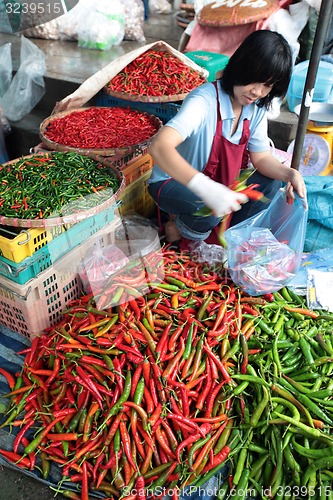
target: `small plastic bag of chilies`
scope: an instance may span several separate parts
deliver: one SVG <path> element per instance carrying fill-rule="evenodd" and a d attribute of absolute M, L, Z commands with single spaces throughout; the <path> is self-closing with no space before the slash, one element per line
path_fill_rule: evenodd
<path fill-rule="evenodd" d="M 161 256 L 161 250 L 158 232 L 151 224 L 149 220 L 139 216 L 123 217 L 112 235 L 112 243 L 105 245 L 99 243 L 85 255 L 80 264 L 79 273 L 86 293 L 93 293 L 97 309 L 106 309 L 143 296 L 149 292 L 150 288 L 157 285 L 163 280 L 164 274 L 163 260 Z"/>
<path fill-rule="evenodd" d="M 84 260 L 80 268 L 80 278 L 84 289 L 87 295 L 94 290 L 102 287 L 107 279 L 117 271 L 125 266 L 129 261 L 128 257 L 115 245 L 111 244 L 104 247 L 98 241 L 97 245 L 90 249 L 85 256 Z"/>
<path fill-rule="evenodd" d="M 227 258 L 230 276 L 235 283 L 251 295 L 261 295 L 279 290 L 294 278 L 300 267 L 305 238 L 308 211 L 306 201 L 297 196 L 293 204 L 287 204 L 285 189 L 280 189 L 275 196 L 267 209 L 252 217 L 228 229 L 225 234 L 227 245 Z"/>

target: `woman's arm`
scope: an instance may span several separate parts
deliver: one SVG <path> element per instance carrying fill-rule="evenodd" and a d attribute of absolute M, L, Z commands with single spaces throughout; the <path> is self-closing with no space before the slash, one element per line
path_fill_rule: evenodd
<path fill-rule="evenodd" d="M 181 134 L 171 127 L 165 126 L 161 130 L 157 135 L 150 148 L 150 152 L 154 160 L 160 168 L 177 181 L 188 187 L 193 192 L 209 207 L 218 218 L 241 209 L 241 204 L 247 202 L 248 198 L 244 194 L 234 192 L 224 185 L 214 181 L 201 172 L 199 172 L 186 161 L 178 152 L 176 148 L 183 140 Z"/>
<path fill-rule="evenodd" d="M 301 198 L 306 197 L 306 189 L 303 177 L 301 175 L 297 170 L 284 165 L 272 155 L 270 151 L 258 153 L 251 152 L 250 155 L 251 163 L 258 172 L 270 178 L 282 181 L 287 184 L 287 194 L 291 199 L 295 199 L 294 192 L 294 189 Z"/>
<path fill-rule="evenodd" d="M 153 141 L 150 147 L 150 153 L 156 163 L 160 168 L 177 181 L 185 185 L 199 172 L 189 164 L 177 151 L 176 147 L 183 142 L 183 138 L 179 132 L 173 128 L 166 125 L 159 132 Z"/>

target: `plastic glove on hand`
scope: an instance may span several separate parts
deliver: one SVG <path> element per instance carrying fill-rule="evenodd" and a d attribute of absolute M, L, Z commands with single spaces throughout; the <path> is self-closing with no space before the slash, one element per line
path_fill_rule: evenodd
<path fill-rule="evenodd" d="M 242 204 L 248 202 L 248 197 L 240 192 L 235 192 L 220 183 L 216 182 L 200 172 L 194 176 L 186 186 L 199 197 L 213 212 L 215 216 L 221 218 L 233 212 L 240 210 Z"/>

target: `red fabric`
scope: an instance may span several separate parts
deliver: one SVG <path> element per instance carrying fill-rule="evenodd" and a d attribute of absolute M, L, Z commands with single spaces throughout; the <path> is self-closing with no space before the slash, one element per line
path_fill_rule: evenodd
<path fill-rule="evenodd" d="M 245 119 L 243 122 L 243 127 L 242 136 L 239 144 L 234 144 L 222 136 L 222 118 L 220 114 L 220 105 L 218 97 L 217 82 L 214 82 L 217 96 L 217 123 L 210 156 L 203 172 L 206 175 L 215 181 L 222 183 L 227 186 L 231 184 L 239 174 L 239 172 L 247 157 L 246 147 L 250 136 L 249 120 Z M 211 234 L 205 241 L 211 244 L 219 244 L 217 235 L 218 231 L 218 225 L 211 233 Z M 230 224 L 231 216 L 228 220 Z"/>
<path fill-rule="evenodd" d="M 207 163 L 203 171 L 203 173 L 215 181 L 228 186 L 233 182 L 238 175 L 247 155 L 246 147 L 250 136 L 249 120 L 245 119 L 243 122 L 243 127 L 242 136 L 239 144 L 234 144 L 222 136 L 222 118 L 220 112 L 220 105 L 218 97 L 217 82 L 213 82 L 216 90 L 217 108 L 217 124 L 210 155 Z"/>
<path fill-rule="evenodd" d="M 179 246 L 179 250 L 185 252 L 185 251 L 189 251 L 190 249 L 189 245 L 192 243 L 192 240 L 182 237 Z"/>
<path fill-rule="evenodd" d="M 248 35 L 257 30 L 264 29 L 268 29 L 270 17 L 269 17 L 256 22 L 241 24 L 233 26 L 214 27 L 202 26 L 197 23 L 194 27 L 189 41 L 186 46 L 186 52 L 195 51 L 203 51 L 214 52 L 226 55 L 230 57 Z M 294 0 L 278 0 L 279 9 L 288 7 Z"/>
<path fill-rule="evenodd" d="M 197 23 L 194 28 L 189 41 L 186 46 L 186 52 L 195 51 L 204 51 L 213 52 L 230 56 L 233 54 L 238 47 L 248 35 L 256 30 L 257 23 L 251 23 L 242 25 L 221 27 L 218 28 L 214 27 L 202 26 Z"/>

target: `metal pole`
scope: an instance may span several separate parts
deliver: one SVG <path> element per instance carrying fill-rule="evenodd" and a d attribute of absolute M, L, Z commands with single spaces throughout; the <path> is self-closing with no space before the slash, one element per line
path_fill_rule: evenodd
<path fill-rule="evenodd" d="M 333 9 L 333 0 L 322 0 L 317 23 L 312 49 L 310 57 L 308 70 L 305 84 L 297 129 L 291 164 L 291 168 L 298 170 L 302 154 L 302 149 L 308 122 L 309 113 L 314 91 L 315 82 L 320 60 Z"/>

